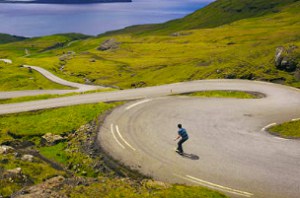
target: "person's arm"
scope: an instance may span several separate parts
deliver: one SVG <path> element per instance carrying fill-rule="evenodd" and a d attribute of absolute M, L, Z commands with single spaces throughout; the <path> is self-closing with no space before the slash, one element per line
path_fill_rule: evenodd
<path fill-rule="evenodd" d="M 179 135 L 178 134 L 177 138 L 174 139 L 174 141 L 178 140 L 181 136 Z"/>

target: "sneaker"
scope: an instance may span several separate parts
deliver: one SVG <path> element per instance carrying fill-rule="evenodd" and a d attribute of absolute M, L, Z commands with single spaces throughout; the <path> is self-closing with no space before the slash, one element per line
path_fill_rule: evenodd
<path fill-rule="evenodd" d="M 181 152 L 178 150 L 176 150 L 177 153 L 181 155 L 183 155 L 183 152 Z"/>

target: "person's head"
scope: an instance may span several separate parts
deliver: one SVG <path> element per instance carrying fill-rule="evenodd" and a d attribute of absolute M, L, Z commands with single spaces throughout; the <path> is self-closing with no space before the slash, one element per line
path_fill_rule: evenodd
<path fill-rule="evenodd" d="M 178 124 L 178 128 L 182 128 L 182 124 Z"/>

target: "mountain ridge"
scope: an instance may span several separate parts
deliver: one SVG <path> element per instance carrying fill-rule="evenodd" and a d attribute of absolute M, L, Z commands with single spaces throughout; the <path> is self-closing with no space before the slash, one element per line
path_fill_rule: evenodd
<path fill-rule="evenodd" d="M 13 35 L 8 34 L 0 33 L 0 44 L 3 44 L 12 42 L 21 41 L 27 39 L 26 37 Z"/>
<path fill-rule="evenodd" d="M 300 1 L 300 0 L 273 0 L 269 1 L 263 0 L 242 0 L 238 1 L 234 0 L 217 0 L 202 8 L 190 14 L 183 18 L 172 20 L 165 23 L 157 24 L 150 24 L 130 26 L 120 30 L 112 31 L 107 32 L 106 34 L 130 33 L 137 34 L 152 34 L 154 33 L 163 34 L 167 33 L 168 34 L 173 32 L 187 30 L 203 28 L 212 28 L 231 23 L 243 19 L 262 16 L 268 14 L 279 12 L 287 5 Z"/>

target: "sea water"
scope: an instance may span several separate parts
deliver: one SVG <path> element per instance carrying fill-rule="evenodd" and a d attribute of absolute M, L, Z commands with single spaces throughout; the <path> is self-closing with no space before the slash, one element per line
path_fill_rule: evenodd
<path fill-rule="evenodd" d="M 174 19 L 183 17 L 188 14 L 204 6 L 213 1 L 214 0 L 134 0 L 130 3 L 107 3 L 71 5 L 53 4 L 16 4 L 10 3 L 0 4 L 0 33 L 5 33 L 30 37 L 47 35 L 59 33 L 63 33 L 76 32 L 91 35 L 95 35 L 109 31 L 118 29 L 137 24 L 146 24 L 159 23 Z"/>

